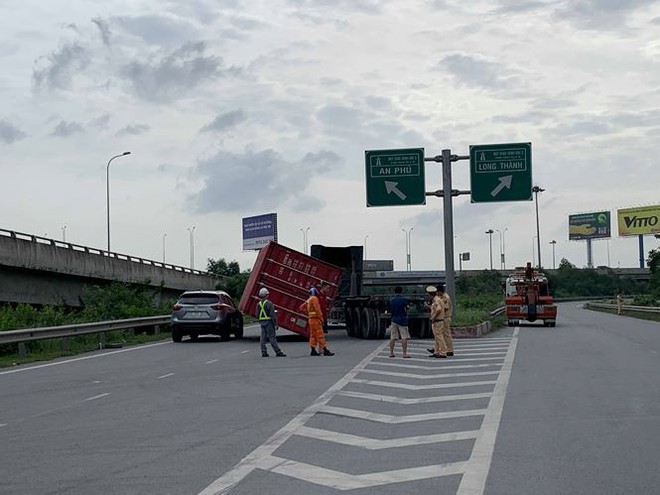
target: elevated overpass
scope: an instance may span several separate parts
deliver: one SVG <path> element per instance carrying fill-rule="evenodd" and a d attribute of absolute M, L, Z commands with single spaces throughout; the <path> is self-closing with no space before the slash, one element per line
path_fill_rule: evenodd
<path fill-rule="evenodd" d="M 186 290 L 203 289 L 214 289 L 221 279 L 206 272 L 123 254 L 8 230 L 0 229 L 0 303 L 25 303 L 30 304 L 80 306 L 84 287 L 89 286 L 108 284 L 114 281 L 151 287 L 157 293 L 174 297 Z"/>

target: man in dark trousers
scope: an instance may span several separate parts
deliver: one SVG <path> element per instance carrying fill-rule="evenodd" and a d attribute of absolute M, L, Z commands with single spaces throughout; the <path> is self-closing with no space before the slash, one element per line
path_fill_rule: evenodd
<path fill-rule="evenodd" d="M 270 342 L 272 347 L 275 352 L 277 357 L 285 357 L 286 355 L 281 350 L 276 339 L 277 317 L 273 303 L 268 300 L 269 291 L 265 287 L 260 289 L 259 294 L 260 300 L 257 304 L 257 312 L 256 316 L 259 321 L 261 327 L 260 344 L 262 357 L 269 357 L 266 346 L 266 341 Z"/>

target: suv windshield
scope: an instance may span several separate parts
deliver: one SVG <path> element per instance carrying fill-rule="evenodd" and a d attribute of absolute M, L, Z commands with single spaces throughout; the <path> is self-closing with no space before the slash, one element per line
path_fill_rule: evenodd
<path fill-rule="evenodd" d="M 219 302 L 219 298 L 217 295 L 207 294 L 189 294 L 181 297 L 178 302 L 180 304 L 191 304 L 195 305 L 214 304 Z"/>

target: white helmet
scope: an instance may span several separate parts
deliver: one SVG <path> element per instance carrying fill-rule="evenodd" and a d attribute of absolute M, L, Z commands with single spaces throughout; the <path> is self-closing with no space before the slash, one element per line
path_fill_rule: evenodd
<path fill-rule="evenodd" d="M 269 294 L 269 293 L 268 289 L 264 287 L 265 288 L 261 288 L 259 292 L 259 297 L 264 298 L 268 296 Z"/>

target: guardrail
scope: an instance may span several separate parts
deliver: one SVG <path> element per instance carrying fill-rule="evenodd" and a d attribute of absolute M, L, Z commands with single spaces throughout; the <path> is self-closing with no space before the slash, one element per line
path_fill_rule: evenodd
<path fill-rule="evenodd" d="M 621 311 L 628 311 L 649 313 L 660 314 L 660 307 L 639 306 L 629 305 L 623 304 L 625 305 L 621 305 Z M 584 305 L 588 308 L 614 309 L 615 310 L 618 308 L 617 304 L 611 303 L 597 303 L 589 302 Z"/>
<path fill-rule="evenodd" d="M 21 329 L 5 331 L 0 331 L 0 344 L 4 344 L 19 343 L 19 355 L 26 355 L 27 351 L 25 346 L 25 342 L 48 339 L 59 338 L 65 339 L 79 335 L 96 334 L 102 334 L 101 342 L 105 344 L 105 333 L 110 331 L 132 329 L 143 327 L 156 327 L 170 323 L 170 315 L 157 316 L 136 318 L 98 322 L 47 327 Z"/>

